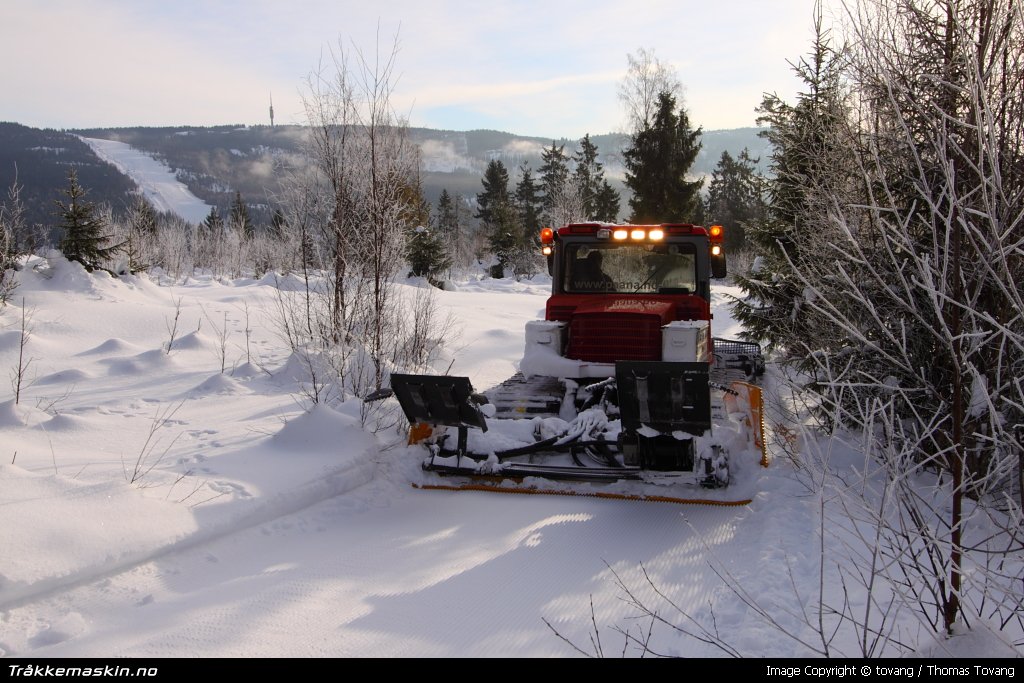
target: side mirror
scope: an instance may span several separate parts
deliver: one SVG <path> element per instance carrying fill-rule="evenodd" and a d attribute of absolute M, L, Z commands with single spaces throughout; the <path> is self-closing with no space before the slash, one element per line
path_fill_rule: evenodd
<path fill-rule="evenodd" d="M 727 275 L 727 270 L 726 257 L 724 251 L 719 250 L 717 255 L 713 254 L 710 256 L 711 274 L 712 278 L 717 279 L 724 279 Z"/>

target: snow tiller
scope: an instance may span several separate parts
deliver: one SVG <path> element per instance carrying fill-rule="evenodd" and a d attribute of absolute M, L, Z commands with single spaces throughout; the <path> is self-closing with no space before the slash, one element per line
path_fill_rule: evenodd
<path fill-rule="evenodd" d="M 561 491 L 547 481 L 617 482 L 617 494 L 650 498 L 650 484 L 685 485 L 695 491 L 726 490 L 749 463 L 767 465 L 763 431 L 761 394 L 755 380 L 764 372 L 764 361 L 758 344 L 711 337 L 710 280 L 726 276 L 721 226 L 706 228 L 686 224 L 618 225 L 588 223 L 543 230 L 540 237 L 554 285 L 544 319 L 527 323 L 521 371 L 495 388 L 478 394 L 467 377 L 392 374 L 391 387 L 411 425 L 410 442 L 425 446 L 424 470 L 471 479 L 475 489 L 481 479 L 504 490 Z M 690 498 L 674 498 L 679 489 L 662 498 L 690 502 Z"/>

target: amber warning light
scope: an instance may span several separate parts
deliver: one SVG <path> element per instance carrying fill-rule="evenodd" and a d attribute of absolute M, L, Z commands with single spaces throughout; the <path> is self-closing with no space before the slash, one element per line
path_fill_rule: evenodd
<path fill-rule="evenodd" d="M 553 229 L 549 227 L 544 227 L 540 232 L 540 239 L 542 244 L 552 244 L 554 241 L 554 233 Z"/>
<path fill-rule="evenodd" d="M 709 229 L 709 234 L 711 242 L 720 242 L 723 237 L 723 227 L 720 225 L 712 225 Z"/>

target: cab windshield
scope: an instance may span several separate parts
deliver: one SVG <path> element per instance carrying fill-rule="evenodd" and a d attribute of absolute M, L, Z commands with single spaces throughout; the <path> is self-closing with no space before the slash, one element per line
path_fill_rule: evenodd
<path fill-rule="evenodd" d="M 696 292 L 696 256 L 694 244 L 630 244 L 615 243 L 611 244 L 567 244 L 563 289 L 569 293 L 645 293 L 686 294 Z"/>

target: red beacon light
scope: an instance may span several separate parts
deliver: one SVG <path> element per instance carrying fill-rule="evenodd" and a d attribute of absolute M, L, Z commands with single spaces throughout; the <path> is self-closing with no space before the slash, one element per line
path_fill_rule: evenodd
<path fill-rule="evenodd" d="M 549 245 L 554 243 L 554 231 L 551 227 L 546 227 L 541 229 L 540 234 L 540 240 L 543 245 Z"/>

